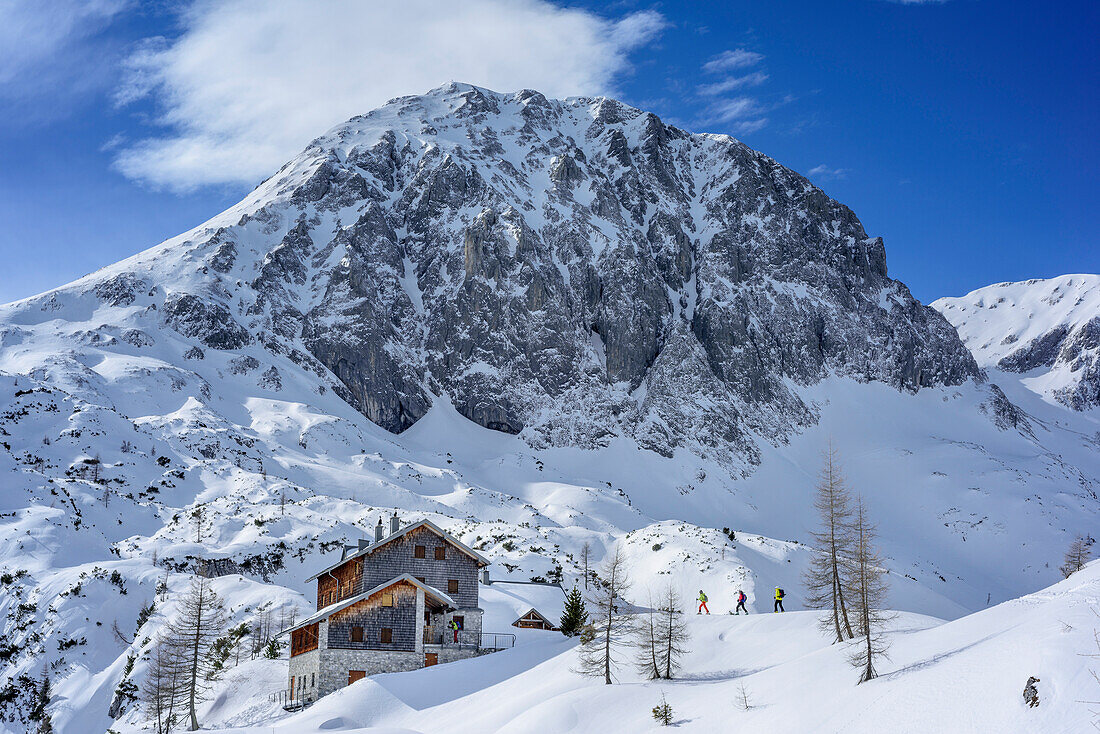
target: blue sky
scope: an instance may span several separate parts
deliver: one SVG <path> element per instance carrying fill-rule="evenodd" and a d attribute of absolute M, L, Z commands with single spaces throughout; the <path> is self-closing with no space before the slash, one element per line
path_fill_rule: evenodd
<path fill-rule="evenodd" d="M 503 91 L 529 86 L 556 95 L 609 93 L 689 130 L 730 133 L 807 176 L 857 213 L 870 234 L 885 237 L 890 271 L 925 302 L 999 281 L 1100 271 L 1100 237 L 1097 233 L 1100 10 L 1094 2 L 822 0 L 553 4 L 545 0 L 468 0 L 463 3 L 224 0 L 176 3 L 123 0 L 11 0 L 0 9 L 0 302 L 22 297 L 62 284 L 190 228 L 230 205 L 329 126 L 400 94 L 421 92 L 454 78 Z"/>

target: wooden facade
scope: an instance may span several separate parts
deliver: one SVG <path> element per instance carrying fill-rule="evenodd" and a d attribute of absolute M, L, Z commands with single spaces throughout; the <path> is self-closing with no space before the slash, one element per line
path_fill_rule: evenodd
<path fill-rule="evenodd" d="M 362 580 L 363 558 L 354 558 L 318 578 L 316 606 L 318 610 L 361 592 L 371 587 L 363 587 Z"/>
<path fill-rule="evenodd" d="M 559 629 L 556 625 L 545 617 L 535 609 L 532 609 L 513 622 L 513 626 L 521 628 L 532 629 L 539 629 L 553 631 Z"/>
<path fill-rule="evenodd" d="M 290 656 L 294 656 L 309 652 L 318 648 L 318 623 L 314 623 L 292 631 L 291 636 Z"/>

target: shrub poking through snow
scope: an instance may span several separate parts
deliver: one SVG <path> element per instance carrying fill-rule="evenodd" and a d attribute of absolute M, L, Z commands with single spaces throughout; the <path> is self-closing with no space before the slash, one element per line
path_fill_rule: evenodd
<path fill-rule="evenodd" d="M 735 696 L 735 704 L 741 711 L 747 711 L 752 708 L 751 699 L 750 695 L 745 686 L 743 681 L 740 681 Z"/>
<path fill-rule="evenodd" d="M 673 717 L 673 712 L 671 707 L 668 703 L 663 693 L 659 704 L 652 709 L 652 717 L 663 726 L 668 726 L 672 723 Z"/>

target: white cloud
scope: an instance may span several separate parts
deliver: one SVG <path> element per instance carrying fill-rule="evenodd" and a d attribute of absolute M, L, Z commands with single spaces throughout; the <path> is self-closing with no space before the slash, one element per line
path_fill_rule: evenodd
<path fill-rule="evenodd" d="M 809 177 L 821 180 L 838 179 L 845 179 L 848 173 L 848 169 L 838 168 L 831 168 L 823 163 L 810 169 L 807 173 Z"/>
<path fill-rule="evenodd" d="M 651 41 L 665 26 L 664 17 L 650 10 L 611 20 L 583 10 L 556 7 L 545 0 L 464 0 L 460 2 L 417 0 L 354 2 L 350 0 L 289 0 L 277 3 L 260 0 L 200 1 L 184 15 L 182 35 L 170 41 L 152 40 L 130 58 L 128 82 L 118 91 L 120 104 L 150 95 L 162 108 L 158 121 L 167 131 L 122 148 L 115 165 L 126 175 L 153 185 L 180 190 L 216 183 L 253 183 L 271 173 L 314 138 L 332 126 L 398 96 L 426 91 L 450 80 L 469 82 L 501 91 L 534 88 L 552 97 L 614 92 L 615 79 L 629 70 L 628 52 Z"/>
<path fill-rule="evenodd" d="M 697 89 L 698 93 L 705 96 L 715 96 L 746 87 L 758 86 L 768 80 L 768 74 L 758 71 L 741 76 L 729 77 L 719 82 L 700 85 Z"/>
<path fill-rule="evenodd" d="M 749 67 L 758 63 L 764 58 L 761 54 L 741 48 L 742 49 L 727 50 L 709 60 L 702 67 L 705 72 L 716 73 Z"/>
<path fill-rule="evenodd" d="M 759 101 L 750 97 L 741 96 L 718 101 L 708 107 L 703 118 L 700 123 L 707 126 L 718 124 L 728 125 L 737 134 L 748 134 L 762 129 L 767 123 L 766 110 Z"/>
<path fill-rule="evenodd" d="M 94 76 L 97 70 L 88 66 L 82 42 L 103 30 L 119 14 L 132 4 L 130 0 L 4 0 L 0 5 L 0 93 L 7 95 L 31 95 Z"/>
<path fill-rule="evenodd" d="M 703 126 L 723 125 L 740 136 L 758 131 L 768 124 L 767 107 L 756 98 L 742 94 L 729 98 L 721 98 L 728 93 L 760 85 L 770 79 L 765 72 L 758 70 L 738 76 L 727 76 L 719 81 L 699 85 L 695 90 L 698 95 L 705 98 L 716 98 L 705 104 L 704 111 L 697 123 Z M 715 74 L 756 66 L 764 60 L 764 55 L 742 48 L 725 51 L 713 57 L 702 66 L 703 72 Z"/>

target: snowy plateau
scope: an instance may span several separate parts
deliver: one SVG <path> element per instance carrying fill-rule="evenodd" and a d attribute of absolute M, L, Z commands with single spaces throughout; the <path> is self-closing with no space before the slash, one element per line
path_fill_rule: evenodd
<path fill-rule="evenodd" d="M 497 585 L 480 587 L 485 631 L 517 633 L 515 648 L 430 669 L 370 676 L 293 713 L 271 696 L 287 686 L 287 660 L 245 655 L 228 666 L 198 710 L 203 728 L 227 732 L 639 732 L 659 729 L 650 712 L 664 694 L 680 732 L 1083 732 L 1096 725 L 1099 702 L 1100 563 L 1062 579 L 1062 557 L 1076 535 L 1096 534 L 1100 512 L 1100 276 L 1084 275 L 993 286 L 925 307 L 887 273 L 885 247 L 852 213 L 801 176 L 728 136 L 692 134 L 609 98 L 551 100 L 529 89 L 509 95 L 453 83 L 420 96 L 398 98 L 323 135 L 235 206 L 186 233 L 60 288 L 0 309 L 0 732 L 29 731 L 27 681 L 50 676 L 50 721 L 63 734 L 152 731 L 152 721 L 126 690 L 142 686 L 154 638 L 175 613 L 196 569 L 226 569 L 212 583 L 235 623 L 283 625 L 314 610 L 308 577 L 340 559 L 341 546 L 369 536 L 379 516 L 431 521 L 489 559 L 494 580 L 582 579 L 581 548 L 588 543 L 595 567 L 616 548 L 626 557 L 637 605 L 671 582 L 681 592 L 691 637 L 679 679 L 650 682 L 625 664 L 614 686 L 576 674 L 577 638 L 509 626 L 523 605 Z M 877 524 L 888 571 L 891 649 L 878 678 L 859 686 L 844 649 L 819 632 L 802 581 L 817 520 L 812 501 L 823 451 L 830 443 Z M 1039 679 L 1040 706 L 1028 709 L 1021 694 L 1030 675 Z M 750 616 L 730 616 L 738 587 L 747 593 Z M 775 586 L 787 590 L 786 614 L 771 614 Z M 712 616 L 685 607 L 705 588 Z"/>

